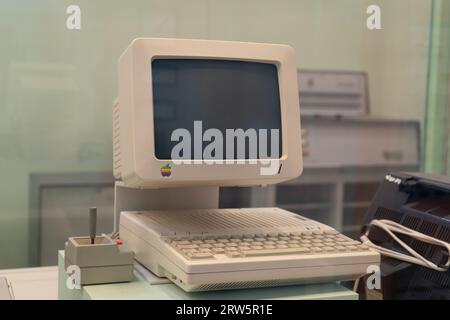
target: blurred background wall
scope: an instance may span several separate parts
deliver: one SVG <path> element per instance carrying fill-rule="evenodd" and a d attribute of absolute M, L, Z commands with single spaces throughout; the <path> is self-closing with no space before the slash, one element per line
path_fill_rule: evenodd
<path fill-rule="evenodd" d="M 138 0 L 130 1 L 108 0 L 51 0 L 31 1 L 2 0 L 0 6 L 0 152 L 0 268 L 28 266 L 30 253 L 29 238 L 29 190 L 30 174 L 53 172 L 108 172 L 112 167 L 111 128 L 111 104 L 116 95 L 116 65 L 118 57 L 135 37 L 165 37 L 233 40 L 291 44 L 297 51 L 299 68 L 363 70 L 369 73 L 371 112 L 376 116 L 399 119 L 424 119 L 431 10 L 431 0 L 339 0 L 244 0 Z M 371 4 L 379 4 L 382 10 L 382 30 L 370 31 L 366 28 L 366 7 Z M 72 3 L 81 7 L 81 30 L 68 30 L 65 25 L 67 8 Z"/>

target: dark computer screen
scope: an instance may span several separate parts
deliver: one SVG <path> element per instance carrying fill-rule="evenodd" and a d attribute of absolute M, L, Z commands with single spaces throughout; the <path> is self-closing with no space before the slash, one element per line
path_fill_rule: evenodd
<path fill-rule="evenodd" d="M 171 159 L 172 148 L 180 142 L 171 140 L 172 133 L 177 129 L 186 129 L 191 135 L 191 152 L 179 155 L 183 159 L 205 159 L 209 157 L 202 153 L 194 152 L 194 143 L 200 141 L 203 151 L 214 139 L 210 137 L 210 141 L 203 141 L 202 134 L 209 129 L 216 129 L 222 134 L 223 154 L 215 154 L 216 150 L 211 153 L 213 159 L 230 159 L 229 154 L 233 151 L 233 159 L 254 159 L 254 152 L 247 139 L 244 154 L 238 150 L 238 143 L 235 139 L 234 150 L 230 150 L 232 145 L 227 143 L 227 129 L 242 129 L 251 136 L 256 132 L 258 140 L 256 159 L 271 158 L 278 158 L 282 155 L 281 144 L 281 123 L 280 100 L 277 66 L 273 64 L 256 62 L 224 60 L 178 59 L 154 59 L 152 63 L 152 80 L 154 119 L 155 155 L 158 159 Z M 261 150 L 261 143 L 266 143 L 268 149 Z M 267 135 L 260 135 L 261 129 L 266 129 Z M 274 129 L 278 132 L 278 136 L 270 136 Z M 199 130 L 199 121 L 201 121 L 201 130 Z M 196 121 L 196 130 L 193 129 Z"/>

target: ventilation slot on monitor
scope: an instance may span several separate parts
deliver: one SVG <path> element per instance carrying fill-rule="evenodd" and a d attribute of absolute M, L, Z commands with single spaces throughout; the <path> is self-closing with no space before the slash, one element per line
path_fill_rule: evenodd
<path fill-rule="evenodd" d="M 411 294 L 415 292 L 416 294 L 415 298 L 424 299 L 431 299 L 448 300 L 450 297 L 450 272 L 436 272 L 430 269 L 424 267 L 420 267 L 416 269 L 414 276 L 411 279 L 410 288 L 433 288 L 429 290 L 411 290 L 411 293 L 408 297 L 408 294 L 406 298 L 411 298 Z"/>
<path fill-rule="evenodd" d="M 409 215 L 406 214 L 402 222 L 399 222 L 404 226 L 414 230 L 418 230 L 417 229 L 422 220 L 418 218 L 413 216 Z M 405 235 L 398 235 L 399 238 L 403 241 L 409 245 L 413 247 L 414 250 L 424 250 L 420 248 L 422 246 L 418 243 L 409 236 Z"/>
<path fill-rule="evenodd" d="M 411 240 L 410 245 L 415 251 L 424 256 L 428 259 L 433 261 L 434 263 L 441 264 L 442 262 L 442 255 L 440 247 L 435 245 L 429 244 L 425 242 L 417 240 Z M 438 224 L 428 221 L 423 220 L 421 224 L 417 231 L 424 234 L 429 236 L 438 238 L 437 233 L 439 226 Z"/>
<path fill-rule="evenodd" d="M 114 103 L 113 110 L 113 164 L 113 172 L 114 176 L 117 180 L 121 178 L 121 161 L 120 138 L 119 136 L 120 132 L 120 124 L 119 105 L 117 99 Z"/>
<path fill-rule="evenodd" d="M 413 240 L 411 244 L 411 247 L 420 254 L 424 256 L 428 259 L 431 259 L 432 257 L 438 249 L 434 246 L 424 242 L 423 241 Z M 426 235 L 434 237 L 436 232 L 438 228 L 438 225 L 432 222 L 426 221 L 422 221 L 422 223 L 418 229 L 418 231 Z"/>
<path fill-rule="evenodd" d="M 423 221 L 418 231 L 429 236 L 435 236 L 435 234 L 438 228 L 438 225 L 432 222 L 427 221 Z"/>
<path fill-rule="evenodd" d="M 376 220 L 377 219 L 383 219 L 390 220 L 395 222 L 399 222 L 401 220 L 402 214 L 403 213 L 399 212 L 383 207 L 378 207 L 376 212 L 374 216 Z"/>
<path fill-rule="evenodd" d="M 417 240 L 412 240 L 410 245 L 412 249 L 419 253 L 420 255 L 425 256 L 428 258 L 427 252 L 430 247 L 430 245 L 424 242 Z"/>
<path fill-rule="evenodd" d="M 411 229 L 416 230 L 419 225 L 421 220 L 419 218 L 412 216 L 407 215 L 404 220 L 403 219 L 402 225 Z"/>
<path fill-rule="evenodd" d="M 436 238 L 450 243 L 450 227 L 448 226 L 442 226 L 438 233 L 437 234 Z"/>

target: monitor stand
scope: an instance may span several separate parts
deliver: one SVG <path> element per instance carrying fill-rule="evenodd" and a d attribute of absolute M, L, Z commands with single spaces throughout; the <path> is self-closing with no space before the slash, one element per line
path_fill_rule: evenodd
<path fill-rule="evenodd" d="M 174 188 L 148 189 L 132 188 L 125 186 L 122 181 L 115 182 L 114 217 L 114 232 L 119 232 L 119 225 L 120 213 L 124 211 L 154 210 L 159 209 L 163 210 L 178 209 L 214 209 L 218 208 L 219 200 L 219 186 L 188 187 Z"/>

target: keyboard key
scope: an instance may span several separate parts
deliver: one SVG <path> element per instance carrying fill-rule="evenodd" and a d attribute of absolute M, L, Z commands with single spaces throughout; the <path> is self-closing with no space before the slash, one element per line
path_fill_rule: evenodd
<path fill-rule="evenodd" d="M 254 240 L 259 242 L 266 241 L 266 238 L 264 237 L 255 237 Z"/>
<path fill-rule="evenodd" d="M 251 245 L 256 246 L 262 246 L 263 244 L 263 242 L 257 241 L 253 241 L 255 242 L 251 243 Z"/>
<path fill-rule="evenodd" d="M 230 241 L 228 239 L 220 238 L 221 239 L 217 239 L 217 242 L 222 243 L 227 243 Z"/>
<path fill-rule="evenodd" d="M 252 248 L 248 246 L 239 246 L 238 249 L 242 251 L 243 250 L 249 250 Z"/>
<path fill-rule="evenodd" d="M 216 243 L 211 246 L 218 248 L 222 248 L 225 247 L 225 244 L 223 243 Z"/>
<path fill-rule="evenodd" d="M 349 245 L 351 246 L 347 246 L 348 251 L 349 250 L 354 251 L 358 250 L 358 247 L 353 245 Z"/>
<path fill-rule="evenodd" d="M 276 242 L 278 245 L 285 245 L 289 242 L 282 240 L 280 240 Z"/>
<path fill-rule="evenodd" d="M 259 245 L 254 245 L 250 247 L 254 250 L 259 250 L 263 249 L 263 246 Z"/>
<path fill-rule="evenodd" d="M 264 245 L 274 245 L 277 244 L 273 241 L 264 241 Z"/>
<path fill-rule="evenodd" d="M 345 242 L 341 242 L 340 245 L 348 246 L 361 245 L 361 242 L 357 241 L 347 241 Z"/>
<path fill-rule="evenodd" d="M 290 237 L 282 236 L 280 236 L 279 239 L 282 240 L 286 241 L 290 240 Z"/>
<path fill-rule="evenodd" d="M 296 243 L 293 244 L 292 243 L 288 244 L 288 247 L 295 248 L 301 247 L 300 246 L 300 244 Z"/>
<path fill-rule="evenodd" d="M 226 251 L 222 248 L 213 248 L 212 251 L 217 254 L 223 253 Z"/>
<path fill-rule="evenodd" d="M 197 253 L 193 253 L 189 255 L 189 258 L 194 259 L 202 259 L 213 258 L 213 254 L 209 252 L 199 252 Z"/>
<path fill-rule="evenodd" d="M 278 244 L 276 247 L 280 249 L 284 249 L 289 248 L 287 245 L 283 244 Z"/>
<path fill-rule="evenodd" d="M 333 235 L 339 234 L 339 232 L 333 229 L 329 230 L 324 230 L 324 234 Z"/>
<path fill-rule="evenodd" d="M 264 256 L 275 255 L 296 254 L 304 254 L 309 252 L 310 251 L 304 248 L 288 248 L 282 249 L 278 248 L 276 249 L 272 249 L 254 250 L 242 251 L 241 253 L 245 256 L 251 257 L 252 256 Z"/>
<path fill-rule="evenodd" d="M 239 245 L 236 243 L 227 243 L 226 246 L 229 247 L 236 247 Z"/>
<path fill-rule="evenodd" d="M 268 237 L 267 240 L 270 241 L 277 241 L 278 239 L 278 237 Z"/>
<path fill-rule="evenodd" d="M 177 245 L 187 245 L 191 244 L 191 242 L 187 240 L 182 240 L 178 241 L 174 241 L 174 244 Z"/>
<path fill-rule="evenodd" d="M 207 243 L 206 244 L 202 244 L 198 246 L 201 248 L 212 248 L 212 245 Z"/>
<path fill-rule="evenodd" d="M 198 245 L 193 244 L 190 244 L 186 245 L 177 245 L 177 248 L 180 249 L 194 249 L 198 248 Z"/>
<path fill-rule="evenodd" d="M 203 241 L 201 240 L 194 240 L 193 239 L 192 244 L 200 245 L 198 244 L 203 244 Z"/>
<path fill-rule="evenodd" d="M 321 247 L 328 246 L 324 243 L 314 243 L 313 245 L 311 244 L 308 245 L 316 247 Z M 306 243 L 305 245 L 307 245 Z"/>
<path fill-rule="evenodd" d="M 211 244 L 217 243 L 216 242 L 216 240 L 210 239 L 206 240 L 205 239 L 204 243 Z"/>
<path fill-rule="evenodd" d="M 276 246 L 274 245 L 264 245 L 264 249 L 276 249 Z"/>
<path fill-rule="evenodd" d="M 304 231 L 302 231 L 302 235 L 305 236 L 311 236 L 312 235 L 312 231 L 306 230 Z"/>
<path fill-rule="evenodd" d="M 231 241 L 229 242 L 238 243 L 242 241 L 241 239 L 233 238 L 229 240 Z"/>
<path fill-rule="evenodd" d="M 198 252 L 210 252 L 212 251 L 208 248 L 202 248 L 198 249 Z"/>
<path fill-rule="evenodd" d="M 247 242 L 253 242 L 254 240 L 254 239 L 249 237 L 247 238 L 248 237 L 242 239 L 244 240 L 242 241 Z"/>
<path fill-rule="evenodd" d="M 321 230 L 314 230 L 312 233 L 315 235 L 322 235 L 323 233 L 323 231 Z"/>
<path fill-rule="evenodd" d="M 193 253 L 198 252 L 197 249 L 183 249 L 182 252 L 184 254 Z"/>
<path fill-rule="evenodd" d="M 237 247 L 227 247 L 226 246 L 225 251 L 229 252 L 227 251 L 238 251 Z"/>
<path fill-rule="evenodd" d="M 226 252 L 226 255 L 229 257 L 235 258 L 236 257 L 241 257 L 241 253 L 237 251 L 228 251 L 230 252 Z"/>

